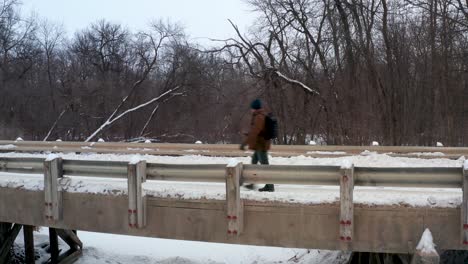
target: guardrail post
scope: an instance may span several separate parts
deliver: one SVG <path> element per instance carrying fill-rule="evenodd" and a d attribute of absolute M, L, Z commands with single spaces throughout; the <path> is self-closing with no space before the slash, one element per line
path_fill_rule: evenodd
<path fill-rule="evenodd" d="M 461 241 L 463 245 L 468 246 L 468 161 L 465 161 L 462 169 L 463 175 L 463 182 L 462 189 L 463 195 L 462 195 L 461 218 L 461 231 L 462 229 L 461 236 Z"/>
<path fill-rule="evenodd" d="M 131 228 L 142 228 L 146 226 L 146 196 L 142 189 L 142 183 L 146 181 L 146 161 L 140 160 L 133 162 L 133 161 L 129 163 L 127 168 L 128 176 L 128 196 L 129 208 L 128 206 L 129 226 Z"/>
<path fill-rule="evenodd" d="M 346 164 L 341 167 L 340 172 L 340 224 L 340 232 L 339 236 L 341 242 L 341 246 L 343 250 L 349 250 L 353 239 L 354 216 L 353 209 L 353 200 L 354 178 L 354 164 Z"/>
<path fill-rule="evenodd" d="M 225 177 L 226 177 L 226 192 L 227 214 L 228 225 L 227 228 L 227 234 L 232 235 L 239 236 L 243 230 L 243 204 L 240 198 L 240 182 L 242 174 L 243 164 L 236 161 L 237 162 L 232 162 L 227 165 Z"/>
<path fill-rule="evenodd" d="M 44 162 L 44 184 L 45 206 L 45 218 L 50 222 L 58 221 L 62 219 L 62 193 L 58 189 L 58 179 L 63 177 L 62 159 L 59 157 L 48 157 Z"/>

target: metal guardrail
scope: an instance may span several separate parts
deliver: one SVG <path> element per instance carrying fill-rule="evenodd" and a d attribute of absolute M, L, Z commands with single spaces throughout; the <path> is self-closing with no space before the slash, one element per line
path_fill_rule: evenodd
<path fill-rule="evenodd" d="M 110 142 L 74 142 L 50 141 L 46 142 L 38 141 L 10 141 L 0 140 L 0 152 L 9 152 L 13 151 L 22 152 L 35 152 L 39 151 L 62 152 L 83 152 L 106 153 L 114 153 L 164 155 L 182 155 L 195 154 L 207 156 L 245 156 L 249 154 L 239 150 L 238 145 L 230 144 L 184 144 L 162 143 L 132 143 Z M 365 151 L 375 152 L 396 157 L 441 158 L 457 159 L 464 155 L 468 156 L 468 148 L 464 147 L 428 147 L 406 146 L 343 146 L 335 145 L 322 146 L 300 145 L 273 145 L 270 154 L 274 156 L 289 156 L 302 155 L 314 157 L 339 157 L 360 154 Z"/>
<path fill-rule="evenodd" d="M 344 166 L 254 165 L 244 165 L 238 162 L 231 162 L 227 165 L 221 164 L 199 164 L 190 165 L 147 163 L 143 160 L 137 160 L 129 162 L 114 161 L 84 160 L 69 160 L 58 157 L 38 158 L 20 158 L 0 157 L 0 172 L 14 173 L 29 174 L 44 174 L 44 218 L 51 223 L 56 223 L 63 220 L 63 201 L 58 179 L 67 176 L 109 177 L 127 179 L 128 215 L 128 224 L 130 228 L 146 228 L 146 195 L 141 184 L 147 180 L 186 181 L 195 182 L 214 182 L 225 183 L 226 191 L 226 207 L 227 229 L 228 236 L 238 236 L 243 232 L 244 224 L 244 207 L 240 191 L 241 182 L 258 183 L 289 184 L 318 185 L 340 185 L 339 212 L 339 238 L 341 249 L 348 250 L 354 238 L 354 205 L 353 198 L 354 186 L 430 187 L 442 188 L 453 187 L 463 189 L 463 195 L 461 209 L 460 241 L 461 245 L 468 245 L 468 160 L 462 168 L 446 167 L 399 168 L 355 167 L 351 164 Z"/>
<path fill-rule="evenodd" d="M 462 184 L 463 172 L 461 168 L 453 167 L 386 168 L 380 167 L 354 167 L 355 186 L 378 186 L 411 187 L 460 188 Z M 291 184 L 314 185 L 340 185 L 340 166 L 283 165 L 271 165 L 267 166 L 244 164 L 241 177 L 243 182 L 256 183 Z M 225 182 L 225 164 L 194 164 L 196 165 L 147 163 L 146 174 L 148 180 L 182 181 L 197 182 Z M 63 174 L 70 176 L 79 176 L 113 178 L 127 178 L 127 162 L 115 161 L 103 161 L 73 160 L 63 159 Z M 42 174 L 44 158 L 20 158 L 0 157 L 0 171 L 4 172 L 34 174 Z"/>

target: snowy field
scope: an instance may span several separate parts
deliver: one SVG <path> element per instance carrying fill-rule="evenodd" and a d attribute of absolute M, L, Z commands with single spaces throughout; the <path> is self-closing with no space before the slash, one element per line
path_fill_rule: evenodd
<path fill-rule="evenodd" d="M 104 263 L 252 263 L 345 263 L 349 255 L 339 251 L 275 248 L 158 239 L 83 232 L 78 233 L 85 246 L 83 256 L 77 263 L 81 264 Z M 355 203 L 375 205 L 396 205 L 450 207 L 460 206 L 462 193 L 460 189 L 367 187 L 356 187 L 354 194 Z M 384 154 L 364 153 L 358 156 L 330 158 L 314 158 L 301 156 L 289 158 L 270 157 L 270 164 L 295 165 L 340 165 L 349 160 L 356 166 L 381 167 L 461 167 L 465 159 L 454 160 L 444 159 L 424 159 L 392 157 Z M 262 193 L 245 189 L 241 191 L 242 199 L 276 201 L 311 204 L 318 203 L 331 203 L 339 201 L 339 186 L 317 186 L 277 185 L 275 193 Z M 163 182 L 149 181 L 143 185 L 147 195 L 157 197 L 175 197 L 183 199 L 225 199 L 225 188 L 223 184 L 209 183 Z M 101 179 L 81 177 L 64 177 L 61 183 L 63 189 L 70 192 L 104 193 L 114 195 L 126 195 L 127 188 L 126 181 L 118 179 Z M 180 157 L 154 156 L 140 156 L 149 162 L 177 164 L 227 164 L 231 158 L 197 156 L 193 155 Z M 44 185 L 42 175 L 23 175 L 20 180 L 16 175 L 2 173 L 0 177 L 0 186 L 42 190 Z M 77 154 L 72 153 L 60 155 L 66 159 L 95 160 L 111 160 L 130 161 L 134 155 L 96 154 Z M 47 157 L 47 154 L 1 153 L 0 157 Z M 40 232 L 35 233 L 36 244 L 47 240 L 47 229 L 43 228 Z M 48 257 L 43 248 L 37 248 L 42 255 L 38 263 Z M 240 157 L 236 159 L 247 164 L 251 161 L 249 157 Z M 18 245 L 22 244 L 21 236 L 17 241 Z"/>
<path fill-rule="evenodd" d="M 274 263 L 333 264 L 345 263 L 350 254 L 339 251 L 315 250 L 234 245 L 162 239 L 105 234 L 79 231 L 78 234 L 84 245 L 83 255 L 75 264 L 154 264 L 158 263 L 171 264 L 219 264 L 223 263 L 234 264 Z M 38 232 L 34 232 L 36 251 L 40 256 L 36 263 L 47 261 L 50 256 L 41 246 L 48 242 L 48 228 L 43 228 Z M 20 256 L 24 245 L 21 231 L 16 241 L 15 251 Z M 59 246 L 65 251 L 69 248 L 63 243 Z"/>

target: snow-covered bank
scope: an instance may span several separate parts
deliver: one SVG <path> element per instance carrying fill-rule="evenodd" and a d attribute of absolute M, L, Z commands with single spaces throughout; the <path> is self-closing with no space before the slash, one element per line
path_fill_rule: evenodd
<path fill-rule="evenodd" d="M 343 263 L 349 258 L 349 254 L 338 251 L 317 250 L 265 247 L 238 245 L 162 239 L 84 232 L 79 231 L 78 235 L 84 244 L 83 256 L 75 264 L 145 264 L 149 263 L 174 264 L 216 264 L 220 263 L 233 264 L 268 263 L 297 263 L 301 264 L 312 263 L 336 264 Z M 35 232 L 36 252 L 40 254 L 37 264 L 49 258 L 46 250 L 40 246 L 48 240 L 48 229 L 43 227 L 40 232 Z M 17 245 L 15 249 L 20 256 L 23 249 L 23 242 L 22 233 L 16 240 Z M 66 245 L 62 243 L 61 248 L 67 249 Z"/>

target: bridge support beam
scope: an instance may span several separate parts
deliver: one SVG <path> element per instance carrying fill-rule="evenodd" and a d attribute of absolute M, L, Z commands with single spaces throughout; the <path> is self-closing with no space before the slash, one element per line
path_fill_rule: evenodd
<path fill-rule="evenodd" d="M 82 253 L 82 243 L 77 236 L 75 231 L 61 229 L 49 228 L 49 252 L 51 256 L 48 263 L 57 264 L 73 263 Z M 35 253 L 34 249 L 33 226 L 7 223 L 0 222 L 0 263 L 9 263 L 11 257 L 10 252 L 15 240 L 23 226 L 25 249 L 25 257 L 22 261 L 27 264 L 31 264 L 35 263 Z M 63 239 L 68 244 L 70 248 L 67 252 L 60 254 L 59 243 L 59 237 Z"/>
<path fill-rule="evenodd" d="M 59 157 L 55 157 L 53 158 L 49 158 L 44 161 L 44 178 L 45 212 L 45 218 L 50 222 L 54 222 L 62 220 L 63 211 L 62 210 L 62 194 L 58 187 L 58 179 L 63 177 L 62 159 Z"/>
<path fill-rule="evenodd" d="M 25 250 L 25 263 L 28 264 L 34 264 L 35 262 L 35 257 L 34 242 L 33 231 L 34 227 L 29 225 L 24 225 L 23 227 L 23 231 Z"/>
<path fill-rule="evenodd" d="M 142 160 L 138 160 L 140 161 L 130 162 L 127 167 L 128 175 L 128 212 L 129 228 L 142 228 L 146 226 L 146 196 L 142 189 L 142 183 L 146 181 L 146 161 Z"/>
<path fill-rule="evenodd" d="M 462 169 L 463 174 L 462 191 L 462 196 L 461 215 L 461 242 L 467 249 L 468 247 L 468 161 L 465 161 L 464 165 Z"/>
<path fill-rule="evenodd" d="M 22 225 L 18 224 L 4 223 L 0 222 L 0 263 L 8 263 L 10 258 L 10 250 L 17 236 L 21 229 Z"/>
<path fill-rule="evenodd" d="M 76 231 L 61 229 L 49 228 L 49 252 L 51 256 L 48 263 L 53 264 L 66 264 L 75 262 L 82 254 L 82 243 L 78 237 Z M 65 242 L 66 242 L 70 249 L 60 255 L 59 241 L 59 237 Z"/>
<path fill-rule="evenodd" d="M 349 260 L 348 264 L 367 264 L 371 263 L 390 264 L 398 263 L 407 264 L 411 264 L 412 256 L 409 254 L 405 254 L 383 253 L 361 252 L 353 252 Z"/>
<path fill-rule="evenodd" d="M 240 183 L 242 174 L 243 164 L 239 162 L 227 164 L 225 178 L 226 176 L 226 210 L 228 223 L 227 230 L 227 234 L 231 236 L 238 236 L 242 233 L 243 229 L 244 220 L 243 205 L 242 201 L 240 197 Z"/>
<path fill-rule="evenodd" d="M 50 246 L 49 244 L 50 259 L 50 263 L 56 264 L 57 262 L 58 264 L 59 252 L 58 235 L 55 228 L 49 228 L 49 238 Z"/>
<path fill-rule="evenodd" d="M 348 251 L 352 249 L 352 245 L 354 225 L 354 209 L 353 201 L 354 179 L 354 165 L 352 164 L 341 166 L 340 189 L 340 233 L 339 231 L 340 246 L 342 250 Z"/>
<path fill-rule="evenodd" d="M 76 230 L 56 229 L 56 232 L 59 237 L 65 242 L 66 242 L 70 249 L 65 252 L 58 257 L 58 263 L 72 263 L 78 259 L 82 254 L 82 249 L 83 245 L 80 239 L 78 238 Z"/>

